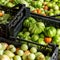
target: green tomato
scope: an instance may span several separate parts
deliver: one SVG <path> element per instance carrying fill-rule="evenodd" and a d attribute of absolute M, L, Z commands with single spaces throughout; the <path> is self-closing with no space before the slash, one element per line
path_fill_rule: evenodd
<path fill-rule="evenodd" d="M 53 39 L 52 43 L 60 45 L 60 36 L 57 35 L 53 37 Z"/>
<path fill-rule="evenodd" d="M 48 2 L 47 5 L 48 7 L 52 7 L 52 3 L 50 2 Z"/>
<path fill-rule="evenodd" d="M 30 50 L 31 53 L 36 53 L 37 51 L 38 50 L 34 47 L 33 46 Z"/>
<path fill-rule="evenodd" d="M 28 55 L 28 60 L 34 60 L 35 59 L 35 55 L 31 53 L 31 54 Z"/>
<path fill-rule="evenodd" d="M 46 45 L 44 44 L 46 44 L 44 40 L 44 38 L 39 38 L 37 42 L 40 44 Z"/>
<path fill-rule="evenodd" d="M 55 2 L 52 2 L 52 7 L 53 7 L 57 4 Z"/>
<path fill-rule="evenodd" d="M 41 8 L 42 7 L 42 3 L 39 1 L 34 1 L 32 2 L 32 6 L 34 6 L 36 8 Z M 33 3 L 34 3 L 34 4 L 33 5 Z"/>
<path fill-rule="evenodd" d="M 55 13 L 51 12 L 50 11 L 49 16 L 54 16 L 54 14 Z"/>
<path fill-rule="evenodd" d="M 37 35 L 32 35 L 31 39 L 34 41 L 37 41 L 39 38 L 39 36 Z"/>
<path fill-rule="evenodd" d="M 1 3 L 0 4 L 5 5 L 10 1 L 8 0 L 0 0 Z"/>
<path fill-rule="evenodd" d="M 14 57 L 14 53 L 10 52 L 12 51 L 7 50 L 3 52 L 5 53 L 4 54 L 10 57 L 10 58 Z"/>
<path fill-rule="evenodd" d="M 60 36 L 60 29 L 57 29 L 56 35 Z"/>
<path fill-rule="evenodd" d="M 43 32 L 45 27 L 45 26 L 43 22 L 37 22 L 36 26 L 37 24 L 37 28 L 38 26 Z"/>
<path fill-rule="evenodd" d="M 18 35 L 19 37 L 23 37 L 23 32 L 19 32 Z"/>
<path fill-rule="evenodd" d="M 23 26 L 27 27 L 31 26 L 27 23 L 29 23 L 29 20 L 27 19 L 23 22 Z"/>
<path fill-rule="evenodd" d="M 10 2 L 9 2 L 5 5 L 9 7 L 14 7 L 16 5 Z"/>
<path fill-rule="evenodd" d="M 17 56 L 14 56 L 14 60 L 22 60 L 20 56 L 19 55 L 15 55 Z"/>
<path fill-rule="evenodd" d="M 50 37 L 54 37 L 56 34 L 56 28 L 52 26 L 48 27 L 46 27 L 45 30 L 45 32 L 44 32 L 46 36 Z"/>
<path fill-rule="evenodd" d="M 28 46 L 26 44 L 22 44 L 21 47 L 22 50 L 24 51 L 28 50 Z"/>
<path fill-rule="evenodd" d="M 14 0 L 15 5 L 16 4 L 19 4 L 20 2 L 20 0 Z"/>
<path fill-rule="evenodd" d="M 37 52 L 36 55 L 36 60 L 42 59 L 40 60 L 45 60 L 45 56 L 40 52 Z"/>
<path fill-rule="evenodd" d="M 36 23 L 36 20 L 34 18 L 30 17 L 28 18 L 30 22 L 35 23 Z"/>
<path fill-rule="evenodd" d="M 29 36 L 27 36 L 23 39 L 27 40 L 31 40 L 31 37 Z"/>
<path fill-rule="evenodd" d="M 57 44 L 59 47 L 60 50 L 60 36 L 56 35 L 57 36 L 54 36 L 52 43 Z"/>
<path fill-rule="evenodd" d="M 58 0 L 53 0 L 54 2 L 58 2 Z"/>
<path fill-rule="evenodd" d="M 55 10 L 54 14 L 55 12 L 55 16 L 56 14 L 60 14 L 60 10 Z"/>
<path fill-rule="evenodd" d="M 35 22 L 36 24 L 36 20 L 34 18 L 30 17 L 23 22 L 23 26 L 28 27 L 32 26 Z"/>
<path fill-rule="evenodd" d="M 24 54 L 23 50 L 18 50 L 17 53 L 20 57 L 21 56 Z"/>
<path fill-rule="evenodd" d="M 39 34 L 44 31 L 45 26 L 43 22 L 38 22 L 29 27 L 29 32 L 30 30 L 31 34 Z"/>
<path fill-rule="evenodd" d="M 46 60 L 50 60 L 50 56 L 46 56 L 45 58 Z"/>
<path fill-rule="evenodd" d="M 30 34 L 30 32 L 25 32 L 24 35 L 29 36 Z"/>
<path fill-rule="evenodd" d="M 14 45 L 9 45 L 8 48 L 8 50 L 12 51 L 10 52 L 15 52 L 16 51 L 16 47 L 15 49 Z"/>

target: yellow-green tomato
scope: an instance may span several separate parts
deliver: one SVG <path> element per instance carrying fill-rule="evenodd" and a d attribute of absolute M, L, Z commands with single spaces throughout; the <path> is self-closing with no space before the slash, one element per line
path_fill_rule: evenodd
<path fill-rule="evenodd" d="M 0 58 L 0 60 L 10 60 L 10 58 L 6 55 L 1 55 Z"/>
<path fill-rule="evenodd" d="M 19 55 L 15 55 L 17 56 L 14 56 L 14 60 L 21 60 L 21 57 Z"/>
<path fill-rule="evenodd" d="M 28 50 L 28 46 L 26 44 L 22 44 L 21 47 L 22 50 L 24 51 Z"/>
<path fill-rule="evenodd" d="M 60 36 L 60 29 L 57 29 L 56 35 Z"/>
<path fill-rule="evenodd" d="M 46 60 L 50 60 L 50 56 L 46 56 L 45 58 Z"/>
<path fill-rule="evenodd" d="M 54 2 L 58 2 L 60 0 L 53 0 Z"/>
<path fill-rule="evenodd" d="M 60 10 L 56 10 L 54 11 L 55 15 L 58 14 L 60 14 Z"/>
<path fill-rule="evenodd" d="M 8 44 L 6 43 L 1 43 L 2 47 L 2 50 L 5 50 L 7 48 Z"/>
<path fill-rule="evenodd" d="M 55 5 L 54 8 L 55 10 L 59 10 L 59 6 L 57 5 Z"/>
<path fill-rule="evenodd" d="M 4 50 L 0 50 L 0 55 L 3 55 Z"/>
<path fill-rule="evenodd" d="M 10 58 L 10 60 L 13 60 L 13 58 Z"/>
<path fill-rule="evenodd" d="M 37 52 L 36 55 L 36 60 L 45 60 L 45 56 L 40 52 Z"/>
<path fill-rule="evenodd" d="M 52 7 L 52 3 L 50 2 L 47 3 L 48 7 Z"/>
<path fill-rule="evenodd" d="M 24 54 L 23 50 L 18 50 L 17 53 L 20 57 L 21 56 Z"/>
<path fill-rule="evenodd" d="M 28 60 L 27 55 L 24 54 L 22 57 L 23 60 Z"/>
<path fill-rule="evenodd" d="M 8 50 L 12 51 L 10 52 L 15 52 L 16 51 L 16 47 L 15 49 L 14 45 L 9 45 L 8 48 Z"/>
<path fill-rule="evenodd" d="M 31 54 L 28 55 L 28 60 L 34 60 L 35 59 L 35 55 L 31 53 Z"/>
<path fill-rule="evenodd" d="M 40 55 L 41 53 L 42 52 L 39 52 L 35 53 L 36 57 Z"/>
<path fill-rule="evenodd" d="M 9 2 L 6 4 L 8 7 L 14 7 L 15 5 L 13 3 Z"/>
<path fill-rule="evenodd" d="M 33 46 L 30 50 L 31 53 L 36 53 L 37 51 L 38 50 L 34 47 Z"/>
<path fill-rule="evenodd" d="M 14 53 L 10 52 L 12 51 L 7 50 L 3 53 L 5 54 L 11 58 L 14 57 Z"/>

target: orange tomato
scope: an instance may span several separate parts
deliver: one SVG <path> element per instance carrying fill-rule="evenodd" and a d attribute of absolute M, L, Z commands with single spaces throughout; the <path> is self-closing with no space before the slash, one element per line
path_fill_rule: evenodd
<path fill-rule="evenodd" d="M 43 16 L 46 16 L 46 14 L 43 14 Z"/>
<path fill-rule="evenodd" d="M 37 9 L 37 13 L 40 14 L 41 14 L 41 10 L 39 9 Z"/>
<path fill-rule="evenodd" d="M 20 48 L 16 48 L 16 54 L 19 49 L 20 51 Z"/>
<path fill-rule="evenodd" d="M 48 6 L 44 6 L 44 10 L 48 10 Z"/>
<path fill-rule="evenodd" d="M 52 39 L 53 38 L 48 37 L 44 37 L 46 38 L 44 39 L 46 43 L 51 43 Z"/>
<path fill-rule="evenodd" d="M 4 15 L 2 14 L 4 13 L 0 12 L 0 17 Z"/>
<path fill-rule="evenodd" d="M 30 53 L 30 51 L 28 50 L 24 52 L 24 54 L 29 55 Z"/>
<path fill-rule="evenodd" d="M 36 13 L 37 13 L 37 10 L 34 10 L 31 12 Z"/>

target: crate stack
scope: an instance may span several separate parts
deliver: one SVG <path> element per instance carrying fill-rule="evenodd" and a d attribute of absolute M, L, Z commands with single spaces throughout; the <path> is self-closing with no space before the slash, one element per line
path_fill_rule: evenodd
<path fill-rule="evenodd" d="M 55 18 L 55 16 L 59 16 L 59 13 L 58 15 L 50 16 L 45 16 L 41 14 L 37 14 L 37 13 L 33 11 L 35 11 L 32 6 L 27 7 L 29 6 L 27 6 L 29 3 L 31 6 L 30 2 L 31 3 L 33 2 L 29 1 L 28 0 L 28 4 L 26 1 L 25 2 L 26 2 L 25 5 L 24 6 L 24 1 L 22 4 L 17 4 L 19 3 L 15 0 L 16 5 L 17 3 L 16 7 L 14 4 L 14 7 L 11 7 L 12 6 L 8 5 L 9 7 L 6 7 L 7 5 L 4 6 L 4 4 L 2 5 L 0 5 L 0 10 L 2 10 L 5 12 L 3 13 L 10 14 L 9 18 L 7 18 L 9 16 L 6 16 L 3 20 L 6 18 L 7 19 L 7 22 L 2 22 L 2 24 L 0 20 L 0 44 L 1 46 L 3 42 L 4 45 L 5 43 L 9 46 L 5 48 L 4 46 L 5 49 L 2 49 L 4 52 L 0 52 L 2 53 L 0 55 L 1 55 L 0 60 L 4 59 L 2 58 L 1 58 L 4 54 L 5 53 L 5 55 L 7 55 L 9 57 L 8 60 L 10 57 L 10 55 L 8 53 L 9 52 L 12 52 L 14 56 L 12 57 L 11 58 L 11 59 L 16 60 L 20 60 L 18 59 L 23 60 L 58 60 L 58 51 L 60 48 L 60 21 L 59 21 L 60 19 Z M 33 6 L 38 7 L 36 6 L 41 7 L 39 6 L 40 2 L 38 5 L 36 4 L 38 6 L 33 5 Z M 27 55 L 25 54 L 24 56 L 23 52 L 24 54 L 26 51 Z M 13 49 L 8 49 L 11 47 Z M 16 49 L 17 51 L 19 53 L 16 53 Z M 2 19 L 2 15 L 0 18 L 1 19 Z M 42 56 L 38 55 L 41 54 L 42 54 Z M 35 3 L 39 1 L 37 1 L 33 3 Z M 7 50 L 9 51 L 5 51 L 6 50 Z M 37 10 L 39 10 L 38 8 Z M 26 4 L 27 3 L 27 4 L 26 6 Z M 32 9 L 34 10 L 31 10 Z M 7 52 L 7 53 L 6 53 L 5 52 Z M 33 56 L 35 57 L 32 57 Z"/>

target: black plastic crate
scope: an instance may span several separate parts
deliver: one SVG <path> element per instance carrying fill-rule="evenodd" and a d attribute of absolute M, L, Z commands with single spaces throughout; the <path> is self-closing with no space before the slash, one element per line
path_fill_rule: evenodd
<path fill-rule="evenodd" d="M 11 28 L 14 27 L 15 27 L 14 30 L 16 27 L 17 23 L 19 22 L 23 15 L 24 17 L 26 13 L 24 13 L 22 12 L 26 12 L 25 5 L 21 4 L 19 4 L 11 8 L 3 6 L 0 6 L 0 10 L 4 10 L 6 12 L 4 13 L 9 13 L 13 16 L 15 17 L 12 17 L 11 21 L 7 22 L 9 23 L 3 24 L 0 23 L 0 36 L 7 37 L 10 35 L 10 31 L 11 33 L 15 31 Z M 12 31 L 11 32 L 11 30 L 12 30 Z"/>
<path fill-rule="evenodd" d="M 20 19 L 22 20 L 18 23 L 17 27 L 18 25 L 18 27 L 17 31 L 13 34 L 14 37 L 18 37 L 17 36 L 20 31 L 22 31 L 23 27 L 24 29 L 23 24 L 24 20 L 29 17 L 32 17 L 39 20 L 40 21 L 42 21 L 45 25 L 46 27 L 46 25 L 50 26 L 54 26 L 56 28 L 60 28 L 60 21 L 52 18 L 51 20 L 51 18 L 40 15 L 33 13 L 29 13 L 29 16 L 24 18 L 25 19 Z M 16 34 L 16 32 L 17 32 L 17 33 Z M 11 36 L 10 35 L 10 37 L 11 37 Z"/>
<path fill-rule="evenodd" d="M 29 15 L 24 17 L 26 18 L 20 19 L 22 20 L 18 23 L 17 27 L 18 25 L 18 29 L 17 30 L 13 35 L 15 38 L 19 32 L 22 31 L 23 27 L 24 29 L 23 24 L 24 20 L 29 17 L 32 17 L 36 19 L 40 19 L 38 20 L 42 22 L 46 25 L 53 26 L 57 28 L 60 28 L 60 21 L 53 18 L 51 20 L 51 17 L 47 17 L 33 13 L 28 12 L 30 13 L 26 14 Z M 28 9 L 27 9 L 28 11 L 30 10 Z M 16 34 L 16 32 L 17 32 L 17 33 Z M 11 36 L 10 35 L 10 37 L 11 37 Z"/>
<path fill-rule="evenodd" d="M 29 8 L 25 8 L 21 13 L 21 18 L 19 18 L 19 20 L 17 24 L 15 26 L 15 23 L 11 25 L 11 29 L 9 26 L 10 30 L 9 28 L 10 31 L 8 32 L 10 33 L 9 36 L 16 36 L 20 30 L 21 28 L 21 24 L 24 20 L 25 19 L 28 17 L 29 17 L 30 13 L 30 9 Z M 16 22 L 16 21 L 15 20 L 15 22 Z"/>
<path fill-rule="evenodd" d="M 50 17 L 52 18 L 55 18 L 59 20 L 60 20 L 60 14 L 56 15 Z"/>
<path fill-rule="evenodd" d="M 40 44 L 33 42 L 21 39 L 17 38 L 15 38 L 13 37 L 8 40 L 4 38 L 0 37 L 0 42 L 6 42 L 6 43 L 15 45 L 16 47 L 20 47 L 20 45 L 26 43 L 28 45 L 29 49 L 32 47 L 37 47 L 37 51 L 40 52 L 42 52 L 46 57 L 48 53 L 50 57 L 50 60 L 58 60 L 58 46 L 56 45 L 51 44 L 45 45 Z M 20 43 L 15 41 L 18 40 L 20 41 Z M 12 41 L 11 42 L 11 40 L 12 40 Z M 32 46 L 32 44 L 33 44 L 33 45 Z"/>
<path fill-rule="evenodd" d="M 60 60 L 60 49 L 58 52 L 58 60 Z"/>

